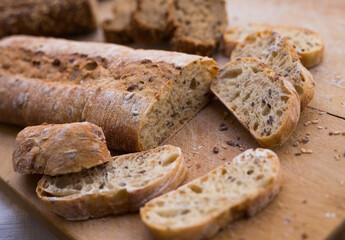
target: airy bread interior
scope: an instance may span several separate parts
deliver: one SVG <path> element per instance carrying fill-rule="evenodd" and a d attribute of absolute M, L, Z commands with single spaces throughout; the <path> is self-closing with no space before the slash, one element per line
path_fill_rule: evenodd
<path fill-rule="evenodd" d="M 276 134 L 285 122 L 288 114 L 292 114 L 288 111 L 291 96 L 296 98 L 297 93 L 291 93 L 291 90 L 286 87 L 281 77 L 265 67 L 263 63 L 255 59 L 249 58 L 243 58 L 231 62 L 223 67 L 220 71 L 216 79 L 212 85 L 212 90 L 229 108 L 235 115 L 251 132 L 258 140 Z"/>
<path fill-rule="evenodd" d="M 251 57 L 256 58 L 264 62 L 267 66 L 269 68 L 289 80 L 294 86 L 301 99 L 302 108 L 304 108 L 311 100 L 314 94 L 313 80 L 311 74 L 304 68 L 299 59 L 297 54 L 282 36 L 275 32 L 267 31 L 263 31 L 261 32 L 257 32 L 248 36 L 243 42 L 237 45 L 232 53 L 231 58 L 232 59 L 243 57 Z"/>
<path fill-rule="evenodd" d="M 249 215 L 251 216 L 261 209 L 278 191 L 280 183 L 280 169 L 278 157 L 270 150 L 259 149 L 253 150 L 251 149 L 239 155 L 231 161 L 204 176 L 178 188 L 178 189 L 154 199 L 147 203 L 141 210 L 141 218 L 150 228 L 162 232 L 156 236 L 174 237 L 179 236 L 179 239 L 189 239 L 182 235 L 192 229 L 196 230 L 195 235 L 191 238 L 196 239 L 208 237 L 216 232 L 230 221 L 244 215 Z M 267 191 L 271 197 L 263 201 L 255 207 L 251 205 L 262 193 Z"/>
<path fill-rule="evenodd" d="M 176 78 L 175 83 L 172 87 L 171 91 L 162 98 L 149 110 L 144 121 L 146 124 L 142 126 L 140 133 L 140 138 L 145 145 L 145 149 L 149 149 L 156 145 L 161 143 L 170 136 L 170 134 L 180 128 L 188 119 L 195 114 L 195 112 L 202 108 L 210 98 L 209 90 L 213 73 L 209 71 L 217 71 L 211 69 L 206 65 L 198 63 L 195 63 L 183 70 L 181 74 Z"/>
<path fill-rule="evenodd" d="M 93 194 L 115 194 L 124 189 L 129 192 L 146 187 L 157 181 L 164 176 L 164 174 L 172 170 L 176 165 L 181 153 L 180 149 L 172 146 L 164 146 L 150 152 L 131 154 L 113 157 L 112 161 L 88 170 L 84 170 L 78 173 L 62 175 L 54 177 L 46 176 L 41 184 L 41 196 L 61 198 L 71 196 L 83 196 Z"/>
<path fill-rule="evenodd" d="M 176 30 L 173 39 L 173 43 L 178 51 L 190 52 L 191 53 L 196 52 L 199 54 L 210 55 L 216 46 L 217 42 L 219 41 L 227 26 L 227 18 L 225 8 L 225 4 L 223 0 L 216 0 L 212 1 L 206 0 L 176 0 L 174 3 L 174 18 Z M 189 46 L 192 49 L 187 49 L 187 46 L 184 46 L 186 40 L 195 47 Z M 211 49 L 202 49 L 205 47 L 209 48 Z"/>

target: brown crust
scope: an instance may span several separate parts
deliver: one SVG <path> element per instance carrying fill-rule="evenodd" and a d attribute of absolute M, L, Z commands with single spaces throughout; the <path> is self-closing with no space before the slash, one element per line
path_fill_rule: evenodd
<path fill-rule="evenodd" d="M 267 186 L 256 194 L 252 196 L 248 196 L 247 199 L 240 203 L 236 204 L 229 209 L 225 208 L 223 212 L 214 216 L 211 216 L 203 221 L 195 222 L 192 226 L 170 229 L 163 225 L 154 225 L 147 221 L 146 220 L 145 216 L 150 207 L 143 206 L 140 211 L 141 218 L 149 229 L 152 236 L 156 239 L 192 240 L 205 239 L 210 238 L 229 223 L 244 216 L 253 216 L 267 205 L 279 191 L 281 184 L 282 174 L 278 157 L 274 154 L 277 172 L 275 177 L 270 182 L 268 186 Z M 255 149 L 262 151 L 265 149 Z M 206 175 L 200 178 L 205 178 Z M 246 151 L 251 151 L 251 149 Z"/>
<path fill-rule="evenodd" d="M 82 123 L 58 124 L 52 125 L 45 124 L 38 126 L 28 127 L 18 133 L 15 143 L 13 157 L 13 166 L 15 171 L 24 174 L 42 174 L 55 176 L 56 175 L 78 172 L 109 161 L 111 157 L 106 145 L 105 138 L 102 129 L 91 123 L 84 122 Z"/>
<path fill-rule="evenodd" d="M 122 44 L 129 43 L 133 41 L 133 39 L 131 35 L 131 29 L 129 26 L 124 28 L 116 28 L 111 25 L 113 21 L 117 21 L 114 19 L 108 19 L 103 22 L 101 26 L 102 27 L 105 39 L 106 42 Z"/>
<path fill-rule="evenodd" d="M 213 86 L 217 83 L 217 80 L 214 81 L 211 86 L 211 90 L 220 100 L 233 114 L 244 127 L 248 129 L 254 138 L 264 147 L 272 148 L 272 147 L 283 144 L 289 137 L 296 127 L 299 119 L 300 113 L 300 103 L 298 95 L 293 86 L 289 81 L 279 75 L 276 75 L 273 71 L 269 69 L 260 61 L 256 59 L 252 58 L 241 58 L 236 60 L 231 61 L 222 68 L 226 68 L 229 64 L 230 65 L 239 61 L 249 61 L 257 63 L 267 72 L 267 75 L 276 76 L 275 81 L 280 81 L 286 90 L 290 95 L 288 106 L 286 110 L 286 117 L 281 126 L 275 133 L 267 137 L 259 138 L 255 135 L 255 131 L 253 129 L 249 128 L 247 123 L 242 120 L 232 109 L 222 97 L 218 93 Z"/>
<path fill-rule="evenodd" d="M 168 9 L 172 8 L 172 6 L 173 0 L 169 0 L 170 3 L 167 4 L 166 14 L 165 15 L 165 19 L 160 19 L 163 23 L 161 27 L 158 27 L 154 26 L 148 22 L 142 21 L 139 16 L 141 14 L 145 14 L 145 13 L 142 6 L 143 4 L 143 0 L 138 0 L 138 6 L 136 11 L 134 12 L 131 23 L 131 31 L 132 31 L 131 35 L 137 42 L 152 43 L 157 42 L 161 40 L 166 39 L 170 37 L 169 31 L 167 29 L 170 10 Z"/>
<path fill-rule="evenodd" d="M 76 0 L 72 1 L 68 0 L 52 0 L 48 1 L 44 0 L 18 0 L 14 1 L 10 0 L 5 0 L 0 2 L 0 37 L 15 34 L 42 35 L 47 36 L 64 36 L 74 34 L 79 34 L 89 32 L 97 28 L 97 24 L 94 6 L 97 3 L 93 0 Z"/>
<path fill-rule="evenodd" d="M 211 56 L 217 47 L 219 42 L 222 38 L 216 39 L 211 39 L 201 40 L 195 39 L 184 34 L 181 32 L 182 27 L 175 17 L 176 13 L 175 4 L 171 4 L 174 6 L 169 9 L 168 31 L 173 32 L 173 36 L 171 40 L 172 48 L 176 51 L 183 52 L 191 54 L 195 54 L 203 56 Z M 225 1 L 220 2 L 225 6 L 221 8 L 222 13 L 218 12 L 215 14 L 222 14 L 226 18 L 222 20 L 227 24 L 227 15 L 225 5 L 226 5 Z"/>
<path fill-rule="evenodd" d="M 323 59 L 324 51 L 324 42 L 320 35 L 317 33 L 308 29 L 299 27 L 278 26 L 274 26 L 267 24 L 254 24 L 254 25 L 266 27 L 269 30 L 280 29 L 278 28 L 287 29 L 297 29 L 301 31 L 307 32 L 314 35 L 317 35 L 322 42 L 322 43 L 319 48 L 313 51 L 305 52 L 298 52 L 296 53 L 300 56 L 300 60 L 304 67 L 309 68 L 313 67 L 321 63 Z M 223 37 L 223 45 L 224 47 L 223 52 L 225 56 L 230 57 L 232 51 L 236 46 L 236 45 L 240 43 L 234 39 L 230 38 L 229 35 L 241 28 L 243 28 L 243 26 L 236 26 L 226 31 Z"/>
<path fill-rule="evenodd" d="M 69 220 L 85 220 L 89 218 L 97 218 L 113 214 L 113 215 L 126 213 L 127 212 L 137 212 L 141 206 L 151 199 L 176 188 L 181 184 L 185 177 L 186 173 L 186 167 L 183 156 L 179 149 L 179 156 L 175 163 L 174 168 L 164 174 L 150 185 L 143 188 L 136 188 L 131 190 L 121 189 L 123 190 L 114 189 L 113 192 L 106 192 L 83 195 L 81 194 L 72 195 L 68 197 L 61 197 L 47 196 L 42 188 L 45 181 L 45 175 L 39 182 L 36 191 L 39 198 L 45 205 L 55 213 Z M 146 152 L 158 152 L 163 148 L 172 148 L 168 145 L 147 151 Z M 145 152 L 129 154 L 134 157 L 145 153 Z M 112 161 L 116 160 L 115 156 Z"/>
<path fill-rule="evenodd" d="M 126 152 L 145 150 L 145 145 L 139 140 L 139 132 L 144 123 L 142 122 L 145 116 L 154 104 L 159 104 L 160 97 L 168 93 L 174 84 L 177 77 L 196 63 L 208 65 L 210 70 L 217 65 L 212 59 L 172 52 L 149 50 L 137 50 L 113 44 L 95 43 L 85 43 L 54 39 L 18 36 L 6 38 L 0 41 L 0 48 L 3 53 L 0 57 L 0 62 L 4 67 L 0 71 L 0 121 L 22 125 L 36 125 L 44 123 L 64 123 L 80 121 L 92 122 L 101 127 L 104 131 L 109 147 Z M 77 65 L 77 75 L 73 75 Z M 210 73 L 211 77 L 215 75 Z"/>

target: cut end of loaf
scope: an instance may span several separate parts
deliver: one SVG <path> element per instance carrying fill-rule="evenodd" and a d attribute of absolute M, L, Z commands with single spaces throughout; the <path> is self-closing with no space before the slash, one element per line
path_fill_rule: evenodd
<path fill-rule="evenodd" d="M 158 145 L 165 141 L 180 128 L 204 106 L 209 100 L 211 96 L 209 88 L 214 77 L 218 70 L 213 61 L 206 60 L 197 60 L 185 67 L 170 86 L 171 90 L 160 98 L 147 112 L 144 120 L 145 124 L 141 128 L 139 135 L 142 149 L 149 149 Z"/>
<path fill-rule="evenodd" d="M 230 222 L 244 215 L 252 216 L 264 207 L 276 195 L 279 190 L 281 182 L 281 173 L 279 160 L 276 154 L 270 150 L 260 149 L 254 150 L 250 149 L 234 158 L 232 162 L 229 162 L 206 175 L 178 188 L 177 190 L 170 192 L 147 203 L 141 210 L 141 218 L 149 228 L 154 237 L 161 239 L 199 239 L 208 238 L 212 236 L 223 227 Z"/>
<path fill-rule="evenodd" d="M 271 70 L 267 69 L 263 63 L 258 60 L 251 58 L 240 58 L 230 62 L 221 69 L 216 79 L 212 84 L 211 89 L 236 117 L 264 147 L 271 147 L 281 144 L 286 140 L 295 128 L 299 119 L 300 105 L 297 94 L 292 85 L 286 80 Z"/>
<path fill-rule="evenodd" d="M 166 145 L 149 151 L 113 157 L 113 160 L 100 166 L 77 173 L 58 176 L 55 177 L 45 176 L 39 181 L 36 191 L 40 199 L 51 209 L 57 214 L 62 216 L 70 220 L 80 220 L 105 216 L 111 214 L 117 214 L 136 210 L 150 199 L 177 187 L 183 181 L 185 174 L 185 167 L 184 162 L 180 148 L 175 147 L 170 145 Z"/>

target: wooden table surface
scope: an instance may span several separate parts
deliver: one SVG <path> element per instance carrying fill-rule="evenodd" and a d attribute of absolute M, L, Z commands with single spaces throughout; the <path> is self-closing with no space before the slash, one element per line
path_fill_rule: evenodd
<path fill-rule="evenodd" d="M 307 0 L 303 1 L 261 0 L 252 1 L 238 0 L 230 0 L 227 5 L 230 26 L 253 22 L 264 22 L 274 24 L 306 27 L 319 32 L 325 41 L 325 58 L 322 64 L 311 69 L 316 83 L 316 94 L 310 105 L 302 114 L 297 129 L 283 146 L 272 149 L 280 156 L 283 172 L 283 185 L 281 191 L 268 207 L 251 219 L 243 219 L 231 224 L 213 238 L 216 239 L 325 239 L 345 218 L 345 135 L 329 135 L 330 131 L 345 131 L 345 0 L 319 1 Z M 44 225 L 62 239 L 150 239 L 150 235 L 137 214 L 129 214 L 79 222 L 69 222 L 55 215 L 46 209 L 35 194 L 36 184 L 40 176 L 23 176 L 13 172 L 11 158 L 15 136 L 21 128 L 0 123 L 0 180 L 1 190 L 23 206 Z M 241 152 L 240 148 L 227 145 L 226 141 L 242 142 L 248 149 L 260 146 L 218 100 L 215 99 L 208 105 L 168 142 L 182 148 L 188 167 L 187 182 L 208 172 Z M 100 19 L 109 18 L 111 2 L 100 2 Z M 77 40 L 103 41 L 102 33 L 99 31 L 93 34 L 77 38 Z M 312 154 L 294 155 L 302 148 L 313 150 Z M 219 54 L 214 56 L 221 66 L 228 60 Z M 229 129 L 223 132 L 218 131 L 220 123 L 225 123 Z M 216 155 L 211 150 L 217 146 L 221 151 Z M 306 143 L 300 143 L 295 148 L 294 143 L 307 138 Z M 313 120 L 318 120 L 317 124 L 304 124 Z M 166 44 L 159 48 L 167 48 Z"/>

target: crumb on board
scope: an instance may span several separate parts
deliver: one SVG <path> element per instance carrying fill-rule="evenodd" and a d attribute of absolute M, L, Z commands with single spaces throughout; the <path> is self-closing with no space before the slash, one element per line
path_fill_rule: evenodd
<path fill-rule="evenodd" d="M 219 149 L 216 147 L 213 148 L 213 153 L 218 154 L 219 153 Z"/>

